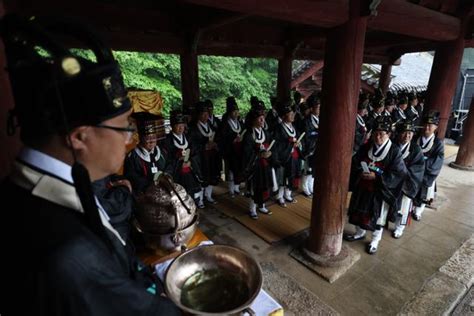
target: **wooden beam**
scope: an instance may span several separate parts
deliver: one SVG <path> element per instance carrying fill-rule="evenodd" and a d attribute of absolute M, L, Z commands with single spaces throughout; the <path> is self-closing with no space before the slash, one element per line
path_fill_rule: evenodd
<path fill-rule="evenodd" d="M 318 60 L 320 61 L 315 61 L 311 67 L 304 71 L 304 72 L 291 82 L 291 87 L 292 89 L 308 78 L 310 77 L 318 71 L 324 66 L 324 61 L 322 60 Z"/>
<path fill-rule="evenodd" d="M 459 36 L 461 28 L 461 22 L 459 18 L 451 16 L 414 4 L 404 0 L 391 0 L 389 1 L 382 1 L 377 9 L 379 15 L 369 20 L 369 28 L 416 37 L 432 40 L 444 41 L 456 39 Z"/>

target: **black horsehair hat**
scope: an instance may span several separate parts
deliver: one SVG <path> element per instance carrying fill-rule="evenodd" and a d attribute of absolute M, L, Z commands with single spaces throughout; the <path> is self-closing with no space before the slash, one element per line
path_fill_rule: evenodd
<path fill-rule="evenodd" d="M 137 130 L 140 136 L 155 135 L 156 135 L 159 123 L 160 116 L 156 115 L 146 112 L 136 112 L 131 115 L 132 118 L 135 119 Z"/>
<path fill-rule="evenodd" d="M 226 100 L 226 113 L 228 113 L 232 112 L 236 110 L 239 110 L 237 103 L 235 99 L 236 98 L 232 96 L 228 96 Z"/>
<path fill-rule="evenodd" d="M 170 125 L 172 126 L 178 124 L 186 124 L 186 119 L 181 110 L 179 110 L 175 109 L 177 110 L 172 110 L 170 114 Z"/>
<path fill-rule="evenodd" d="M 82 125 L 94 125 L 124 113 L 131 108 L 119 66 L 115 60 L 110 49 L 104 46 L 94 32 L 77 23 L 53 18 L 22 18 L 8 14 L 1 22 L 0 32 L 4 42 L 8 62 L 7 67 L 12 87 L 15 104 L 14 114 L 22 128 L 22 139 L 30 136 L 59 134 L 64 134 L 73 128 Z M 93 52 L 96 62 L 83 58 L 59 43 L 59 38 L 69 37 L 84 44 Z"/>
<path fill-rule="evenodd" d="M 440 112 L 436 111 L 429 111 L 423 118 L 423 124 L 432 124 L 439 125 L 440 117 Z"/>
<path fill-rule="evenodd" d="M 413 123 L 412 121 L 407 119 L 397 124 L 397 131 L 400 133 L 408 131 L 414 132 L 416 131 L 416 127 Z"/>
<path fill-rule="evenodd" d="M 374 130 L 384 131 L 389 132 L 392 130 L 392 121 L 390 117 L 388 116 L 378 116 L 375 120 Z"/>

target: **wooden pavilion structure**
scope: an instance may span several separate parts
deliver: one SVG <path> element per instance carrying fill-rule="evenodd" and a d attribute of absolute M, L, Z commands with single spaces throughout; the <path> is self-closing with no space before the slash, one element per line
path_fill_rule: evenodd
<path fill-rule="evenodd" d="M 181 63 L 182 91 L 184 104 L 191 104 L 199 100 L 198 55 L 205 54 L 228 56 L 278 58 L 278 72 L 277 95 L 282 98 L 290 96 L 292 61 L 298 59 L 323 61 L 322 89 L 321 134 L 319 147 L 325 154 L 320 156 L 316 166 L 315 198 L 312 207 L 312 221 L 307 248 L 318 255 L 329 257 L 338 255 L 341 251 L 344 212 L 349 176 L 361 66 L 363 62 L 382 65 L 380 86 L 386 89 L 389 83 L 391 68 L 404 53 L 433 50 L 435 55 L 428 87 L 426 105 L 441 112 L 439 135 L 444 135 L 454 93 L 464 47 L 473 47 L 474 12 L 472 0 L 258 0 L 181 0 L 177 1 L 127 0 L 46 0 L 42 1 L 24 0 L 0 0 L 0 15 L 12 12 L 27 15 L 56 15 L 80 19 L 96 28 L 115 50 L 143 51 L 179 54 Z M 0 43 L 0 122 L 2 149 L 0 156 L 1 177 L 5 176 L 9 166 L 19 147 L 19 141 L 5 136 L 6 113 L 13 103 L 6 73 L 3 69 L 5 64 L 5 55 Z M 470 132 L 466 136 L 462 146 L 465 157 L 458 162 L 470 166 L 474 165 L 474 135 Z M 473 131 L 474 120 L 472 112 L 466 129 Z M 337 133 L 334 129 L 333 121 L 337 121 Z"/>

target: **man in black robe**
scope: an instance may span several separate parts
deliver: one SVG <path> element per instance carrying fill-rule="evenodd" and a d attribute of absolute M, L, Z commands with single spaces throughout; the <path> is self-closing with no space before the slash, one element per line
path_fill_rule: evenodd
<path fill-rule="evenodd" d="M 359 151 L 353 159 L 351 170 L 351 188 L 352 194 L 349 209 L 349 222 L 357 227 L 355 234 L 344 235 L 344 240 L 353 241 L 365 238 L 366 230 L 373 231 L 371 242 L 367 245 L 367 252 L 372 255 L 377 251 L 379 243 L 382 238 L 383 228 L 386 224 L 390 208 L 397 208 L 397 200 L 407 171 L 398 147 L 391 142 L 389 135 L 391 128 L 391 118 L 381 116 L 377 119 L 372 137 L 372 141 L 362 146 Z"/>
<path fill-rule="evenodd" d="M 240 194 L 240 185 L 243 181 L 242 166 L 242 139 L 246 132 L 243 122 L 240 119 L 239 108 L 234 97 L 228 97 L 226 101 L 226 113 L 223 115 L 220 133 L 218 140 L 219 147 L 222 151 L 222 154 L 225 162 L 226 172 L 226 178 L 228 183 L 230 197 L 235 197 L 236 194 Z"/>
<path fill-rule="evenodd" d="M 408 99 L 408 105 L 406 110 L 405 111 L 406 118 L 412 122 L 415 126 L 418 126 L 420 122 L 420 114 L 416 108 L 418 104 L 417 94 L 413 92 L 409 94 Z"/>
<path fill-rule="evenodd" d="M 408 106 L 408 100 L 406 96 L 402 95 L 399 99 L 398 103 L 398 107 L 393 110 L 392 115 L 392 119 L 393 125 L 397 126 L 407 119 L 406 112 L 406 110 Z"/>
<path fill-rule="evenodd" d="M 416 132 L 416 127 L 410 120 L 406 120 L 401 124 L 399 125 L 397 146 L 399 146 L 402 156 L 408 172 L 402 187 L 402 193 L 398 200 L 397 209 L 392 209 L 391 220 L 393 222 L 395 216 L 395 229 L 392 236 L 397 239 L 401 237 L 407 224 L 408 218 L 413 206 L 413 199 L 416 195 L 422 182 L 425 168 L 424 158 L 421 149 L 417 143 L 412 141 L 414 133 Z"/>
<path fill-rule="evenodd" d="M 263 127 L 265 120 L 265 113 L 263 109 L 253 109 L 248 113 L 247 118 L 248 130 L 245 134 L 242 141 L 243 151 L 242 161 L 244 178 L 247 183 L 247 189 L 250 195 L 249 216 L 253 219 L 258 219 L 257 209 L 262 214 L 271 215 L 271 211 L 267 209 L 265 204 L 276 188 L 276 181 L 274 176 L 273 165 L 274 165 L 272 149 L 272 140 Z"/>
<path fill-rule="evenodd" d="M 208 110 L 209 116 L 209 123 L 214 132 L 217 133 L 219 130 L 222 122 L 221 121 L 218 117 L 215 116 L 214 111 L 214 105 L 212 101 L 208 99 L 204 101 L 204 103 Z"/>
<path fill-rule="evenodd" d="M 164 170 L 166 162 L 165 154 L 160 148 L 157 143 L 157 138 L 158 116 L 145 112 L 131 114 L 136 123 L 139 139 L 139 143 L 127 156 L 124 162 L 124 176 L 131 182 L 134 194 L 139 194 L 145 192 L 148 187 L 153 183 Z"/>
<path fill-rule="evenodd" d="M 276 177 L 279 187 L 277 197 L 277 201 L 280 206 L 287 207 L 286 202 L 295 203 L 297 202 L 292 193 L 299 188 L 302 174 L 302 143 L 299 139 L 300 134 L 293 124 L 295 114 L 289 102 L 282 102 L 279 107 L 279 112 L 282 122 L 276 129 L 274 133 L 275 146 L 274 147 L 274 157 Z"/>
<path fill-rule="evenodd" d="M 199 172 L 202 179 L 203 195 L 207 203 L 216 204 L 217 202 L 213 199 L 212 194 L 214 186 L 218 184 L 221 176 L 222 164 L 222 159 L 215 138 L 216 133 L 209 122 L 209 110 L 204 102 L 198 102 L 196 109 L 196 115 L 189 128 L 189 138 L 194 147 L 199 158 Z"/>
<path fill-rule="evenodd" d="M 310 113 L 305 120 L 305 128 L 303 131 L 305 135 L 302 140 L 303 144 L 303 152 L 304 164 L 302 180 L 302 186 L 303 194 L 307 197 L 312 197 L 314 184 L 314 168 L 316 157 L 316 146 L 319 135 L 319 124 L 320 104 L 320 100 L 318 96 L 314 94 L 308 97 L 306 102 L 310 109 Z"/>
<path fill-rule="evenodd" d="M 267 130 L 271 135 L 276 128 L 281 122 L 281 119 L 278 114 L 277 107 L 277 98 L 275 97 L 271 97 L 271 109 L 267 112 L 266 117 L 266 122 L 268 126 L 268 130 Z"/>
<path fill-rule="evenodd" d="M 6 260 L 3 270 L 14 273 L 14 278 L 1 280 L 8 290 L 13 315 L 180 315 L 178 308 L 162 295 L 159 285 L 135 257 L 125 250 L 126 242 L 109 222 L 108 216 L 92 192 L 91 182 L 117 172 L 121 166 L 134 129 L 128 121 L 131 109 L 120 71 L 111 51 L 96 38 L 95 34 L 78 25 L 61 20 L 37 18 L 31 19 L 7 16 L 2 19 L 0 28 L 8 62 L 8 68 L 15 104 L 15 114 L 21 129 L 21 139 L 25 146 L 15 163 L 11 174 L 1 188 L 3 205 L 12 207 L 3 211 L 3 222 L 15 224 L 15 234 L 22 235 L 21 239 L 11 239 L 5 252 L 15 260 Z M 95 54 L 96 62 L 79 57 L 59 43 L 66 38 L 68 43 L 80 41 Z M 43 49 L 49 54 L 39 54 L 37 48 Z"/>
<path fill-rule="evenodd" d="M 439 174 L 443 165 L 444 159 L 444 143 L 438 138 L 437 138 L 435 133 L 439 124 L 439 112 L 429 112 L 423 119 L 423 127 L 422 134 L 417 141 L 422 150 L 425 161 L 425 170 L 423 180 L 417 195 L 414 201 L 415 209 L 413 213 L 413 218 L 418 221 L 420 220 L 425 208 L 426 204 L 431 204 L 434 198 L 436 183 L 435 181 Z"/>
<path fill-rule="evenodd" d="M 368 129 L 365 122 L 365 118 L 367 114 L 368 99 L 366 99 L 365 95 L 361 94 L 359 97 L 357 113 L 356 118 L 356 125 L 354 139 L 353 151 L 353 155 L 357 153 L 360 147 L 366 142 Z"/>
<path fill-rule="evenodd" d="M 184 187 L 188 193 L 192 196 L 196 203 L 197 207 L 201 209 L 205 207 L 203 201 L 203 194 L 201 184 L 203 182 L 200 170 L 200 155 L 193 143 L 188 141 L 188 137 L 184 134 L 186 127 L 186 118 L 180 110 L 173 110 L 170 114 L 170 123 L 172 130 L 166 137 L 163 143 L 163 149 L 166 151 L 168 159 L 165 168 L 165 172 L 171 175 L 174 181 Z"/>

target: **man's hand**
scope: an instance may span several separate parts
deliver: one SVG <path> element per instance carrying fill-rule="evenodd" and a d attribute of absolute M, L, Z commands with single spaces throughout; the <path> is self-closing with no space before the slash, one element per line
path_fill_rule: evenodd
<path fill-rule="evenodd" d="M 260 157 L 266 159 L 267 159 L 271 156 L 272 152 L 270 151 L 264 151 L 260 153 Z"/>
<path fill-rule="evenodd" d="M 361 174 L 361 178 L 365 180 L 375 180 L 376 178 L 376 174 L 373 172 L 369 172 L 371 173 L 363 173 Z"/>

